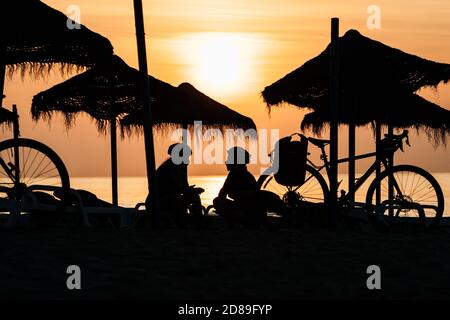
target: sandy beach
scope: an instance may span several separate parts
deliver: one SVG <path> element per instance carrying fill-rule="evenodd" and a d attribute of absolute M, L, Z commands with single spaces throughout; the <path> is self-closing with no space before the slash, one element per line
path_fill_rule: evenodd
<path fill-rule="evenodd" d="M 322 228 L 303 227 L 296 229 L 281 229 L 276 231 L 235 229 L 231 230 L 224 226 L 216 225 L 207 229 L 161 230 L 139 229 L 130 230 L 96 229 L 61 227 L 50 229 L 2 229 L 0 233 L 0 299 L 145 299 L 160 300 L 183 299 L 199 299 L 203 300 L 228 299 L 288 300 L 297 299 L 448 299 L 450 295 L 450 258 L 448 248 L 449 232 L 444 230 L 428 233 L 411 227 L 395 228 L 388 234 L 381 234 L 368 230 L 333 230 Z M 70 265 L 79 265 L 82 273 L 82 290 L 70 292 L 66 287 L 66 268 Z M 381 269 L 381 291 L 369 291 L 366 286 L 367 275 L 366 270 L 369 265 L 378 265 Z"/>

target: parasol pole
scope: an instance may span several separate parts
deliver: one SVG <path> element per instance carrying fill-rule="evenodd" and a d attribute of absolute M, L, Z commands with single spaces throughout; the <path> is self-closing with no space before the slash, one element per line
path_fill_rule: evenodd
<path fill-rule="evenodd" d="M 13 126 L 14 152 L 14 165 L 16 169 L 15 172 L 15 187 L 18 187 L 20 180 L 20 172 L 18 169 L 20 168 L 19 149 L 19 139 L 20 133 L 19 128 L 18 115 L 17 106 L 13 104 L 12 111 L 14 115 Z M 5 80 L 6 72 L 6 65 L 2 64 L 0 66 L 0 88 L 1 92 L 0 107 L 4 106 L 3 105 L 3 96 Z"/>
<path fill-rule="evenodd" d="M 349 142 L 349 148 L 348 152 L 349 156 L 348 171 L 348 186 L 350 194 L 350 200 L 353 201 L 355 200 L 355 196 L 353 192 L 354 191 L 355 181 L 355 159 L 354 159 L 356 152 L 356 127 L 354 123 L 355 122 L 353 122 L 349 124 L 349 126 L 348 130 L 349 130 L 348 136 Z"/>
<path fill-rule="evenodd" d="M 14 149 L 14 163 L 15 171 L 14 169 L 15 187 L 19 189 L 20 181 L 20 165 L 19 140 L 20 134 L 19 127 L 19 123 L 17 107 L 15 104 L 12 107 L 12 111 L 14 115 L 13 129 Z"/>
<path fill-rule="evenodd" d="M 382 133 L 382 129 L 380 121 L 376 121 L 375 123 L 375 127 L 376 143 L 377 160 L 380 160 L 380 156 L 379 151 L 380 153 L 379 147 L 381 139 Z M 379 184 L 376 189 L 376 204 L 378 207 L 381 203 L 381 191 L 380 184 Z M 381 167 L 379 164 L 376 168 L 376 176 L 377 180 L 380 177 L 381 173 Z"/>
<path fill-rule="evenodd" d="M 331 223 L 337 223 L 338 210 L 337 193 L 338 185 L 337 181 L 338 175 L 338 126 L 337 121 L 338 117 L 339 97 L 339 18 L 332 18 L 331 23 L 331 55 L 330 78 L 330 93 L 331 91 L 330 112 L 330 159 L 330 195 Z"/>
<path fill-rule="evenodd" d="M 154 217 L 159 217 L 159 206 L 158 189 L 155 182 L 156 180 L 156 170 L 152 124 L 150 89 L 146 51 L 145 33 L 143 13 L 142 0 L 133 0 L 134 4 L 135 23 L 137 46 L 138 52 L 142 102 L 144 109 L 144 134 L 146 158 L 148 189 L 152 199 L 152 207 L 150 209 Z"/>
<path fill-rule="evenodd" d="M 182 128 L 182 143 L 188 145 L 188 134 L 187 129 L 188 131 L 188 125 L 185 123 L 183 123 Z"/>
<path fill-rule="evenodd" d="M 348 155 L 349 159 L 348 166 L 348 189 L 350 193 L 350 200 L 355 202 L 354 186 L 355 188 L 355 171 L 356 163 L 355 159 L 356 151 L 356 133 L 355 116 L 354 111 L 357 104 L 355 98 L 352 105 L 350 121 L 348 128 Z"/>
<path fill-rule="evenodd" d="M 0 107 L 4 106 L 3 105 L 3 98 L 4 88 L 6 72 L 6 67 L 4 64 L 0 64 L 0 92 L 1 90 L 0 97 Z"/>
<path fill-rule="evenodd" d="M 118 169 L 117 162 L 118 164 L 117 155 L 117 125 L 115 116 L 111 116 L 110 122 L 111 148 L 111 162 L 112 196 L 112 201 L 113 205 L 118 206 Z"/>
<path fill-rule="evenodd" d="M 388 158 L 389 168 L 386 169 L 388 169 L 390 173 L 388 179 L 388 196 L 389 202 L 390 204 L 394 197 L 393 180 L 393 175 L 391 170 L 393 169 L 394 163 L 394 154 L 393 154 Z M 390 124 L 388 124 L 388 135 L 391 136 L 394 134 L 393 126 Z M 389 216 L 393 216 L 394 215 L 394 211 L 392 206 L 393 205 L 389 205 Z"/>

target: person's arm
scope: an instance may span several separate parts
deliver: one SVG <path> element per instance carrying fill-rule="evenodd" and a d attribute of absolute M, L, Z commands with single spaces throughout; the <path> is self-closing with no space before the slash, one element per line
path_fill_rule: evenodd
<path fill-rule="evenodd" d="M 219 192 L 218 198 L 226 198 L 228 194 L 229 190 L 230 180 L 230 175 L 228 175 L 225 181 L 223 186 Z"/>

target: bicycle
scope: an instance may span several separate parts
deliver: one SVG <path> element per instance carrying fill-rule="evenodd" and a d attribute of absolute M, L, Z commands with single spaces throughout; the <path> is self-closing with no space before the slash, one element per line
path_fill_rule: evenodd
<path fill-rule="evenodd" d="M 58 202 L 59 206 L 54 206 L 55 212 L 59 212 L 69 199 L 70 189 L 70 182 L 68 172 L 61 158 L 50 148 L 44 144 L 35 140 L 23 138 L 19 138 L 19 119 L 15 104 L 10 112 L 13 126 L 14 138 L 6 140 L 0 142 L 0 212 L 8 212 L 16 216 L 24 212 L 29 212 L 32 208 L 28 207 L 30 191 L 36 197 L 48 204 Z M 50 194 L 57 190 L 60 201 L 58 201 Z M 4 121 L 7 119 L 0 119 L 0 122 Z M 52 214 L 50 211 L 44 214 Z M 7 110 L 2 108 L 3 111 Z"/>
<path fill-rule="evenodd" d="M 348 162 L 352 159 L 357 160 L 375 157 L 375 160 L 363 175 L 355 181 L 354 187 L 347 192 L 342 191 L 339 200 L 340 206 L 356 207 L 360 206 L 369 214 L 373 214 L 383 217 L 385 221 L 395 219 L 410 217 L 419 218 L 421 224 L 428 226 L 437 226 L 442 217 L 444 209 L 444 198 L 442 190 L 436 179 L 429 173 L 423 169 L 412 165 L 400 165 L 390 166 L 390 160 L 398 150 L 403 151 L 403 140 L 409 147 L 409 132 L 405 129 L 402 134 L 386 135 L 377 147 L 377 152 L 364 154 L 349 158 L 345 158 L 337 160 L 339 164 Z M 316 165 L 307 157 L 306 174 L 303 184 L 292 186 L 281 185 L 276 181 L 273 169 L 270 168 L 260 176 L 258 183 L 261 189 L 272 191 L 278 194 L 287 207 L 295 207 L 300 204 L 311 203 L 319 203 L 328 204 L 330 192 L 326 181 L 321 172 L 326 171 L 328 178 L 330 174 L 330 167 L 331 163 L 325 150 L 326 146 L 330 144 L 329 140 L 318 139 L 304 136 L 300 134 L 293 134 L 298 135 L 320 149 L 322 165 Z M 357 203 L 353 201 L 355 194 L 370 177 L 382 166 L 383 170 L 371 183 L 367 191 L 365 203 Z"/>

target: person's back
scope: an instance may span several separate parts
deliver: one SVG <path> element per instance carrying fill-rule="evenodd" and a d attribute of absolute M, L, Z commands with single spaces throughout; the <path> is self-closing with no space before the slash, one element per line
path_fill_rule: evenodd
<path fill-rule="evenodd" d="M 231 168 L 224 184 L 221 190 L 220 189 L 219 197 L 228 197 L 236 201 L 243 201 L 254 193 L 258 190 L 257 182 L 251 173 L 247 169 L 247 167 L 243 166 L 238 166 Z"/>
<path fill-rule="evenodd" d="M 177 165 L 173 163 L 172 159 L 169 158 L 162 164 L 158 168 L 156 172 L 156 182 L 158 186 L 159 196 L 160 200 L 164 200 L 167 198 L 171 198 L 181 194 L 189 187 L 187 179 L 187 174 L 185 168 L 181 167 L 185 165 Z"/>
<path fill-rule="evenodd" d="M 232 225 L 238 223 L 247 226 L 258 226 L 264 218 L 264 213 L 258 207 L 258 199 L 259 189 L 256 181 L 252 174 L 247 170 L 247 165 L 250 161 L 250 154 L 244 149 L 239 147 L 235 147 L 228 150 L 228 155 L 226 163 L 227 169 L 229 173 L 223 186 L 219 193 L 218 197 L 214 201 L 214 205 L 216 212 Z"/>
<path fill-rule="evenodd" d="M 184 225 L 188 211 L 193 215 L 202 215 L 202 208 L 199 194 L 204 190 L 200 188 L 189 187 L 187 173 L 188 159 L 193 151 L 185 144 L 174 144 L 169 147 L 168 153 L 171 157 L 160 165 L 156 171 L 156 182 L 158 190 L 159 207 L 164 217 L 168 218 L 170 224 Z M 154 198 L 149 195 L 146 201 L 146 205 L 149 209 L 154 207 Z"/>

